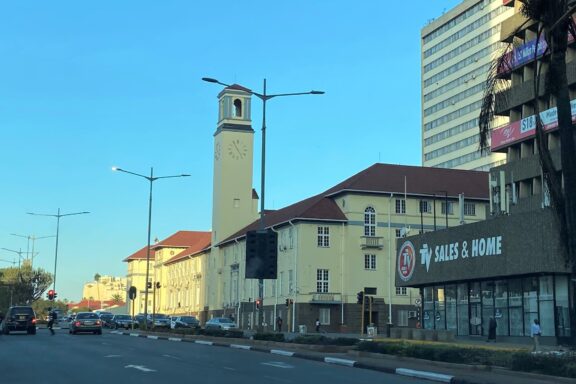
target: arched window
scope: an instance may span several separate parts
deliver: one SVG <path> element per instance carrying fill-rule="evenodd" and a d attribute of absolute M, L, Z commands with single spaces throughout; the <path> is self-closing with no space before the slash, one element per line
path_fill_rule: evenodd
<path fill-rule="evenodd" d="M 372 207 L 367 207 L 364 212 L 364 235 L 367 236 L 373 237 L 375 236 L 376 224 L 376 216 L 375 209 Z"/>
<path fill-rule="evenodd" d="M 233 105 L 234 103 L 234 117 L 242 117 L 242 101 L 239 99 L 235 99 Z"/>

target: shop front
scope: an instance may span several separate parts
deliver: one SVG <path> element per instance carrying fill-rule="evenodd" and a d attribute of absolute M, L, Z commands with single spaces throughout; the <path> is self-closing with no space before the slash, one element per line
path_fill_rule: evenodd
<path fill-rule="evenodd" d="M 531 325 L 535 318 L 540 320 L 543 338 L 549 338 L 549 342 L 568 342 L 575 337 L 574 314 L 574 279 L 564 261 L 552 214 L 548 209 L 534 212 L 498 217 L 476 223 L 423 234 L 398 240 L 396 286 L 419 287 L 422 296 L 421 323 L 424 329 L 451 330 L 456 336 L 485 337 L 488 333 L 488 325 L 491 317 L 497 321 L 496 334 L 501 338 L 529 337 Z"/>

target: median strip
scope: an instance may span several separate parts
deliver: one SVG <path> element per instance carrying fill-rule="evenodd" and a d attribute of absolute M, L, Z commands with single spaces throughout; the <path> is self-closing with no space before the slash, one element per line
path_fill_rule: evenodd
<path fill-rule="evenodd" d="M 424 371 L 419 371 L 410 369 L 402 368 L 396 368 L 396 374 L 406 376 L 419 378 L 448 383 L 452 381 L 453 376 Z"/>
<path fill-rule="evenodd" d="M 356 361 L 344 359 L 339 358 L 325 357 L 324 360 L 327 363 L 346 366 L 353 367 Z"/>

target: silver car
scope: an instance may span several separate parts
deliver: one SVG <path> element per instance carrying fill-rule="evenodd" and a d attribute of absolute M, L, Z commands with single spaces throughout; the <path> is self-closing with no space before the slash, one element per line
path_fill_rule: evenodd
<path fill-rule="evenodd" d="M 207 321 L 205 325 L 205 329 L 216 329 L 227 330 L 238 329 L 237 324 L 229 318 L 220 317 L 218 318 L 214 318 Z"/>

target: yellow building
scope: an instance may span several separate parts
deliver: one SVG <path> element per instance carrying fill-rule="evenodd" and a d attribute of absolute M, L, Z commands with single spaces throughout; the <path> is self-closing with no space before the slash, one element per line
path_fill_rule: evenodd
<path fill-rule="evenodd" d="M 254 136 L 250 118 L 250 92 L 245 88 L 234 84 L 219 93 L 219 117 L 214 139 L 214 165 L 212 233 L 205 233 L 203 245 L 192 246 L 189 238 L 176 242 L 177 234 L 155 245 L 151 257 L 151 284 L 160 283 L 160 287 L 150 293 L 148 307 L 169 314 L 189 313 L 197 315 L 202 321 L 215 316 L 234 316 L 242 328 L 255 328 L 259 312 L 268 331 L 274 328 L 278 317 L 283 318 L 283 329 L 297 330 L 301 324 L 313 328 L 317 318 L 324 330 L 360 332 L 363 324 L 373 323 L 382 330 L 388 322 L 398 326 L 416 326 L 417 290 L 394 287 L 396 239 L 411 234 L 436 230 L 485 219 L 488 202 L 488 175 L 484 172 L 379 164 L 375 164 L 322 193 L 275 211 L 266 211 L 264 226 L 278 232 L 278 266 L 277 279 L 264 281 L 262 308 L 257 311 L 255 302 L 259 295 L 258 279 L 245 279 L 246 247 L 246 232 L 259 228 L 258 197 L 252 187 Z M 129 283 L 138 287 L 140 312 L 143 298 L 146 248 L 128 257 Z M 357 303 L 357 294 L 362 291 L 372 292 L 373 302 L 364 307 Z"/>
<path fill-rule="evenodd" d="M 127 279 L 124 277 L 116 277 L 103 275 L 97 280 L 84 284 L 82 296 L 85 299 L 95 300 L 100 302 L 111 301 L 119 299 L 120 302 L 126 302 L 126 289 Z"/>

